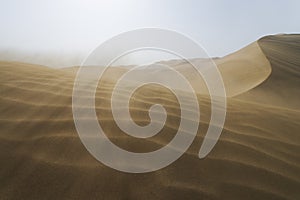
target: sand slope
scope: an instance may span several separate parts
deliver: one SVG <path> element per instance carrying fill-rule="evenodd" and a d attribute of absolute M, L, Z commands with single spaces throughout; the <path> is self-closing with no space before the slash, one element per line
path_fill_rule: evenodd
<path fill-rule="evenodd" d="M 300 34 L 295 34 L 293 35 L 282 35 L 268 36 L 261 38 L 258 42 L 262 50 L 270 62 L 272 66 L 272 73 L 270 77 L 262 84 L 258 87 L 252 90 L 247 93 L 240 96 L 243 99 L 251 99 L 251 101 L 278 106 L 288 107 L 292 109 L 300 109 L 300 94 L 299 90 L 300 80 Z M 257 98 L 258 95 L 261 98 Z"/>
<path fill-rule="evenodd" d="M 228 99 L 228 109 L 226 123 L 220 140 L 208 157 L 202 160 L 198 159 L 198 152 L 206 130 L 210 113 L 208 97 L 200 96 L 201 120 L 199 133 L 188 151 L 178 160 L 171 165 L 161 170 L 145 174 L 129 174 L 118 172 L 103 165 L 94 159 L 83 146 L 75 130 L 71 108 L 73 80 L 76 74 L 71 70 L 56 70 L 41 66 L 10 62 L 0 62 L 0 158 L 1 162 L 0 175 L 0 199 L 300 199 L 300 144 L 299 140 L 300 116 L 299 106 L 294 103 L 294 110 L 282 104 L 271 105 L 281 97 L 273 95 L 276 88 L 275 82 L 281 80 L 281 87 L 290 98 L 298 98 L 295 91 L 299 85 L 292 85 L 300 80 L 297 73 L 299 69 L 298 60 L 299 48 L 290 48 L 290 44 L 300 42 L 297 36 L 274 36 L 261 39 L 258 43 L 273 67 L 270 78 L 263 82 L 270 74 L 269 68 L 261 67 L 263 74 L 256 73 L 242 89 L 246 91 L 256 87 L 240 96 Z M 167 122 L 161 133 L 148 139 L 133 138 L 121 132 L 113 120 L 109 105 L 113 82 L 103 81 L 97 92 L 96 99 L 96 108 L 98 116 L 109 138 L 122 148 L 137 152 L 153 151 L 165 145 L 175 134 L 180 121 L 178 103 L 173 95 L 169 91 L 159 87 L 146 87 L 137 92 L 131 104 L 132 115 L 138 124 L 146 124 L 149 120 L 147 108 L 154 103 L 162 103 L 168 112 Z M 262 55 L 255 42 L 249 49 L 229 56 L 218 62 L 224 69 L 232 67 L 227 73 L 237 67 L 242 68 L 248 57 Z M 286 73 L 276 68 L 290 62 Z M 243 58 L 241 64 L 230 66 L 230 62 L 240 62 L 238 57 Z M 265 99 L 270 104 L 263 104 L 255 99 Z M 117 74 L 112 71 L 115 80 L 122 72 Z M 276 51 L 280 56 L 272 56 Z M 286 101 L 296 103 L 295 99 Z M 242 90 L 237 88 L 238 93 Z"/>
<path fill-rule="evenodd" d="M 214 59 L 214 60 L 218 67 L 222 75 L 227 94 L 230 97 L 235 96 L 251 89 L 258 85 L 267 79 L 267 78 L 271 73 L 272 69 L 271 68 L 270 63 L 260 48 L 257 42 L 251 44 L 234 53 L 219 59 Z"/>
<path fill-rule="evenodd" d="M 254 42 L 236 52 L 221 58 L 212 58 L 218 68 L 222 76 L 226 93 L 228 97 L 232 97 L 243 93 L 250 90 L 260 84 L 268 78 L 271 73 L 272 69 L 269 61 L 261 49 L 257 42 Z M 199 93 L 207 95 L 208 91 L 202 78 L 194 68 L 191 64 L 195 63 L 197 67 L 198 65 L 205 70 L 212 66 L 208 59 L 189 59 L 190 63 L 186 61 L 182 60 L 176 60 L 159 62 L 170 66 L 177 70 L 182 74 L 186 76 L 196 90 Z M 165 71 L 157 69 L 153 70 L 150 66 L 147 71 L 149 74 L 161 73 Z"/>

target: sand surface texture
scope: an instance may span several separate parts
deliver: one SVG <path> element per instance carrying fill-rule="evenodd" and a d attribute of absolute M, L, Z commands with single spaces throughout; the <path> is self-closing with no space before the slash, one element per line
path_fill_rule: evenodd
<path fill-rule="evenodd" d="M 299 103 L 300 97 L 299 89 L 300 79 L 300 35 L 279 35 L 265 37 L 233 54 L 215 60 L 223 76 L 228 97 L 227 117 L 222 135 L 212 152 L 204 159 L 198 159 L 198 153 L 209 123 L 210 111 L 210 99 L 204 94 L 198 94 L 201 115 L 199 131 L 193 143 L 186 153 L 171 165 L 158 171 L 144 174 L 131 174 L 119 172 L 104 165 L 93 158 L 82 144 L 75 129 L 72 113 L 72 92 L 76 69 L 53 69 L 43 66 L 13 62 L 0 61 L 0 177 L 0 199 L 250 199 L 300 199 L 300 107 Z M 113 119 L 110 107 L 111 92 L 115 82 L 127 69 L 115 67 L 106 72 L 106 78 L 100 81 L 96 96 L 96 109 L 99 121 L 111 141 L 124 149 L 136 152 L 149 152 L 160 148 L 167 144 L 175 135 L 180 121 L 180 108 L 175 96 L 167 89 L 159 86 L 149 85 L 139 89 L 133 96 L 130 105 L 131 115 L 137 124 L 142 125 L 149 123 L 148 108 L 155 103 L 159 103 L 166 107 L 168 114 L 166 125 L 158 135 L 145 139 L 134 138 L 120 131 Z M 184 69 L 184 63 L 174 66 L 186 76 L 192 76 L 191 69 Z M 197 88 L 197 83 L 191 83 Z"/>

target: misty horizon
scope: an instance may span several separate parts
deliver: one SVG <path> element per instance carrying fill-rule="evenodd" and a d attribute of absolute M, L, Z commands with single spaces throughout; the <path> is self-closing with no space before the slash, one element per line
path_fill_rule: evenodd
<path fill-rule="evenodd" d="M 13 0 L 1 3 L 0 19 L 2 27 L 0 41 L 0 60 L 5 60 L 34 63 L 54 67 L 62 67 L 80 65 L 92 50 L 108 39 L 120 33 L 146 27 L 152 27 L 173 30 L 192 38 L 204 48 L 210 57 L 223 57 L 240 49 L 264 36 L 284 33 L 289 34 L 299 32 L 300 26 L 296 19 L 300 17 L 298 10 L 300 3 L 296 1 L 287 1 L 274 3 L 270 1 L 253 1 L 249 3 L 230 1 L 211 1 L 205 2 L 191 1 L 187 3 L 183 1 L 142 1 L 131 0 L 127 1 L 86 1 L 81 5 L 80 0 L 72 1 L 61 1 L 41 2 L 33 0 L 22 2 Z M 121 64 L 127 65 L 134 64 L 142 64 L 141 59 L 134 56 L 130 58 L 128 56 Z M 166 55 L 144 60 L 146 63 L 175 58 Z"/>

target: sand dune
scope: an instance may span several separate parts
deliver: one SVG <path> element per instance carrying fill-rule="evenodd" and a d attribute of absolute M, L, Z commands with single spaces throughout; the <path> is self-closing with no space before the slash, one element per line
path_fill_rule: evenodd
<path fill-rule="evenodd" d="M 209 123 L 210 111 L 210 99 L 202 94 L 198 94 L 201 111 L 200 126 L 196 139 L 186 153 L 171 165 L 158 171 L 144 174 L 129 174 L 116 171 L 98 162 L 90 155 L 82 144 L 75 129 L 72 113 L 72 92 L 76 69 L 53 69 L 42 66 L 13 62 L 0 61 L 0 110 L 0 156 L 1 160 L 0 177 L 0 199 L 300 199 L 300 144 L 299 140 L 300 116 L 298 88 L 299 84 L 299 35 L 283 35 L 281 36 L 268 36 L 231 55 L 215 60 L 224 78 L 227 94 L 234 97 L 228 98 L 228 108 L 226 122 L 220 140 L 210 154 L 203 160 L 198 159 L 198 152 Z M 149 123 L 148 108 L 154 103 L 162 103 L 168 112 L 167 123 L 158 135 L 145 139 L 134 138 L 122 132 L 113 120 L 110 105 L 111 90 L 116 80 L 126 71 L 122 68 L 114 68 L 107 72 L 107 78 L 101 81 L 96 96 L 96 109 L 99 120 L 110 140 L 124 149 L 136 152 L 146 152 L 155 150 L 165 145 L 175 136 L 180 120 L 180 111 L 178 102 L 172 92 L 160 87 L 146 86 L 135 93 L 130 105 L 132 117 L 140 126 Z M 190 69 L 184 70 L 185 62 L 178 62 L 174 67 L 188 76 L 192 75 Z"/>
<path fill-rule="evenodd" d="M 213 58 L 213 60 L 217 66 L 222 76 L 227 96 L 232 97 L 243 93 L 255 87 L 261 83 L 268 78 L 272 71 L 270 63 L 262 51 L 257 42 L 253 42 L 253 43 L 230 55 L 220 58 Z M 171 66 L 172 66 L 186 76 L 189 77 L 194 87 L 199 88 L 197 91 L 199 91 L 203 94 L 208 94 L 208 92 L 204 85 L 205 85 L 204 81 L 200 82 L 201 78 L 189 63 L 183 61 L 181 62 L 163 62 Z M 191 63 L 200 63 L 205 67 L 207 60 L 203 59 L 191 59 Z"/>
<path fill-rule="evenodd" d="M 262 50 L 270 62 L 272 66 L 272 73 L 270 77 L 258 87 L 252 90 L 247 93 L 240 96 L 240 98 L 266 104 L 283 107 L 287 107 L 293 109 L 299 109 L 300 105 L 300 95 L 299 91 L 300 79 L 299 80 L 300 74 L 300 59 L 299 55 L 300 43 L 300 35 L 282 35 L 268 36 L 261 38 L 258 42 Z M 260 96 L 260 98 L 256 98 L 256 96 Z"/>

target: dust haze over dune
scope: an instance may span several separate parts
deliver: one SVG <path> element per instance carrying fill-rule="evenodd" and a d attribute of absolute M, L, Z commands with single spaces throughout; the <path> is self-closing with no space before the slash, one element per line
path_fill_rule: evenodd
<path fill-rule="evenodd" d="M 82 144 L 76 131 L 72 114 L 72 89 L 77 67 L 54 69 L 39 65 L 7 61 L 0 61 L 0 101 L 1 105 L 0 124 L 0 157 L 2 161 L 0 171 L 0 199 L 156 199 L 300 199 L 300 142 L 299 137 L 300 121 L 299 89 L 300 77 L 300 35 L 278 35 L 264 37 L 234 53 L 224 57 L 214 59 L 222 75 L 228 97 L 226 122 L 220 139 L 210 154 L 201 161 L 198 157 L 198 152 L 209 123 L 210 111 L 210 99 L 205 91 L 205 87 L 193 73 L 193 68 L 184 61 L 169 61 L 169 65 L 173 67 L 191 80 L 191 84 L 204 92 L 198 94 L 201 113 L 199 131 L 193 143 L 186 153 L 172 164 L 160 170 L 144 174 L 131 174 L 119 172 L 104 165 L 93 158 Z M 106 76 L 99 84 L 96 95 L 96 110 L 99 121 L 103 126 L 106 134 L 111 141 L 124 149 L 136 152 L 149 152 L 160 148 L 168 143 L 175 135 L 180 121 L 180 108 L 175 96 L 165 88 L 149 85 L 137 90 L 132 99 L 130 106 L 132 116 L 137 124 L 142 125 L 149 123 L 148 108 L 155 103 L 163 104 L 168 114 L 166 124 L 159 134 L 146 139 L 133 138 L 121 131 L 114 121 L 110 108 L 110 100 L 113 86 L 120 76 L 129 69 L 121 66 L 112 68 L 105 72 Z M 163 73 L 159 69 L 154 73 Z M 145 72 L 152 69 L 145 67 Z M 205 62 L 199 58 L 198 62 Z"/>
<path fill-rule="evenodd" d="M 58 68 L 79 65 L 84 59 L 84 53 L 80 52 L 75 52 L 71 53 L 64 51 L 61 52 L 57 51 L 56 52 L 52 51 L 39 50 L 39 51 L 18 50 L 10 48 L 11 49 L 7 48 L 8 49 L 1 49 L 0 52 L 0 56 L 1 60 L 16 62 L 21 62 L 34 64 L 39 65 L 43 65 L 49 67 Z"/>

